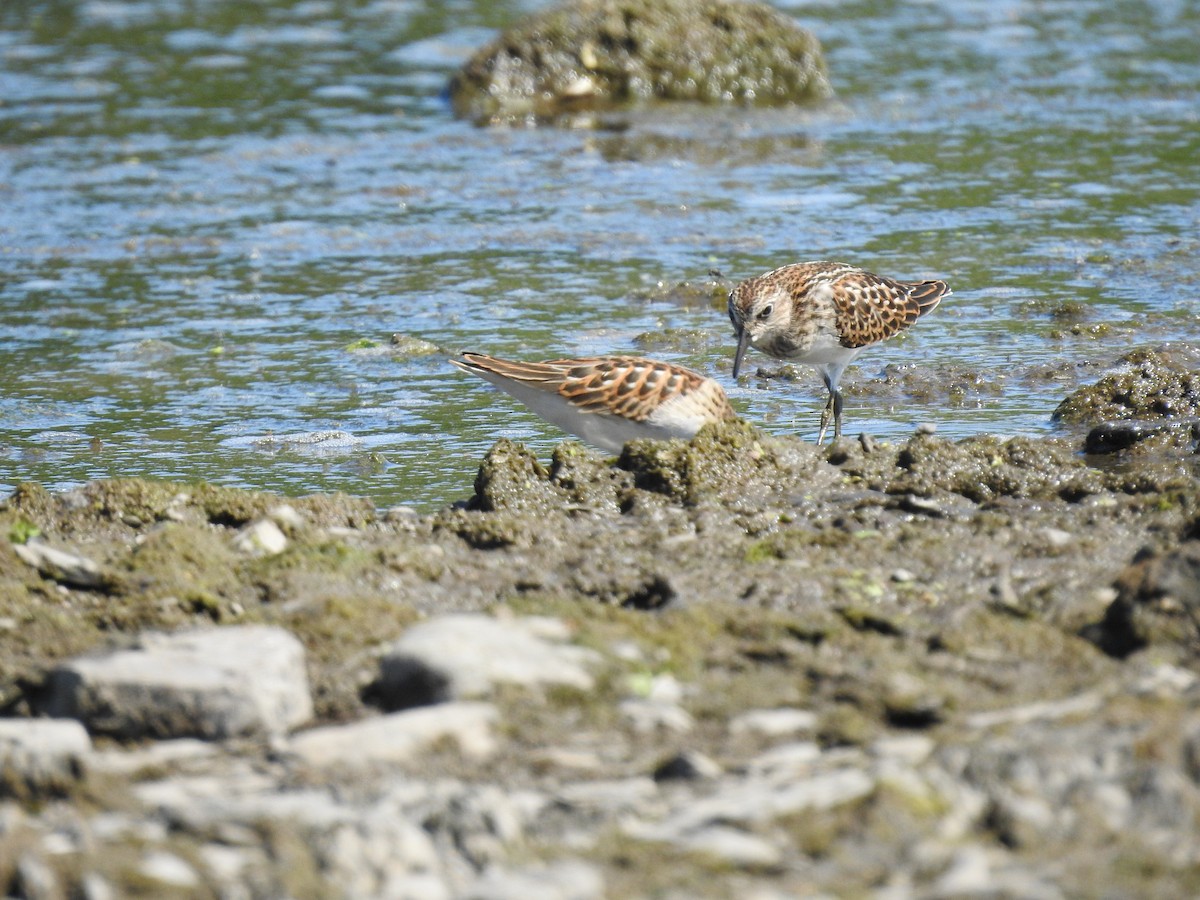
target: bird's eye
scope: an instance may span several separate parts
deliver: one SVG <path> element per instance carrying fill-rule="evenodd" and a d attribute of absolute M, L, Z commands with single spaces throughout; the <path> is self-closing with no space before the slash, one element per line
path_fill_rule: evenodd
<path fill-rule="evenodd" d="M 768 319 L 771 315 L 773 311 L 773 304 L 768 304 L 761 309 L 758 314 L 758 319 L 763 320 Z"/>

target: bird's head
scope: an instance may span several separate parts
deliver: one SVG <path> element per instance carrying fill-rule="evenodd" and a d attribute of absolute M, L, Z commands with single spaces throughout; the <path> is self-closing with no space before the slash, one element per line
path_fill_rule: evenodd
<path fill-rule="evenodd" d="M 752 278 L 740 283 L 730 292 L 728 300 L 728 313 L 738 341 L 733 368 L 734 378 L 738 376 L 744 355 L 749 346 L 759 346 L 770 341 L 763 340 L 780 329 L 786 328 L 789 318 L 790 297 L 786 292 L 760 278 Z"/>

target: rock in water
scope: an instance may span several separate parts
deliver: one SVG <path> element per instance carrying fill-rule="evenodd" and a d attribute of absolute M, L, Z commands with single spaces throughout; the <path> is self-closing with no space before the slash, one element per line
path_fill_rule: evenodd
<path fill-rule="evenodd" d="M 768 106 L 818 101 L 832 96 L 821 48 L 814 35 L 765 3 L 720 0 L 575 0 L 529 16 L 478 51 L 453 78 L 448 89 L 457 115 L 489 123 L 544 122 L 575 111 L 608 108 L 633 101 L 653 99 L 729 102 Z"/>

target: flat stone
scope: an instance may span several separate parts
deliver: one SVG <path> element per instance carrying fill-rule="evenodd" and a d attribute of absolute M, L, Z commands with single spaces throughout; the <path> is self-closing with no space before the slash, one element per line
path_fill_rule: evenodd
<path fill-rule="evenodd" d="M 409 710 L 349 724 L 316 728 L 294 735 L 288 747 L 290 753 L 307 764 L 320 767 L 407 763 L 436 743 L 446 739 L 454 740 L 463 754 L 473 759 L 482 759 L 494 752 L 496 743 L 491 729 L 498 712 L 492 705 L 479 702 L 461 702 Z"/>
<path fill-rule="evenodd" d="M 191 738 L 158 741 L 142 746 L 94 751 L 90 758 L 90 768 L 96 771 L 112 774 L 132 775 L 141 771 L 160 769 L 215 756 L 221 752 L 220 747 L 209 742 Z"/>
<path fill-rule="evenodd" d="M 91 751 L 91 740 L 80 722 L 66 719 L 0 719 L 0 794 L 13 793 L 20 795 L 62 791 L 83 777 Z"/>
<path fill-rule="evenodd" d="M 845 768 L 817 775 L 808 779 L 750 777 L 722 782 L 715 793 L 703 798 L 693 799 L 677 808 L 655 825 L 645 826 L 642 831 L 643 836 L 679 843 L 687 835 L 714 825 L 767 823 L 781 817 L 835 808 L 867 796 L 875 787 L 875 779 L 859 769 Z"/>
<path fill-rule="evenodd" d="M 375 688 L 377 698 L 390 710 L 488 696 L 498 684 L 526 686 L 562 685 L 587 691 L 595 682 L 585 667 L 599 661 L 598 653 L 560 642 L 566 637 L 565 628 L 550 628 L 545 618 L 506 621 L 479 614 L 446 615 L 411 627 L 381 658 L 381 673 Z"/>
<path fill-rule="evenodd" d="M 159 738 L 198 737 L 212 740 L 246 736 L 279 735 L 311 718 L 312 708 L 302 644 L 286 630 L 265 626 L 237 626 L 142 636 L 140 647 L 96 656 L 79 657 L 62 664 L 50 674 L 44 708 L 50 715 L 80 719 L 90 730 L 127 738 L 152 737 Z"/>
<path fill-rule="evenodd" d="M 86 557 L 52 547 L 39 541 L 13 545 L 14 552 L 26 563 L 36 568 L 44 576 L 66 585 L 87 589 L 92 589 L 102 586 L 106 580 L 104 571 L 98 563 Z"/>
<path fill-rule="evenodd" d="M 657 798 L 660 792 L 657 785 L 651 778 L 635 777 L 634 778 L 587 782 L 578 782 L 564 786 L 557 792 L 560 800 L 577 808 L 609 812 L 621 812 L 639 809 Z"/>
<path fill-rule="evenodd" d="M 1098 692 L 1086 692 L 1060 700 L 1036 702 L 1017 707 L 977 713 L 966 717 L 966 723 L 969 728 L 984 729 L 1004 725 L 1017 725 L 1039 720 L 1054 719 L 1086 715 L 1100 708 L 1105 702 L 1105 696 Z"/>

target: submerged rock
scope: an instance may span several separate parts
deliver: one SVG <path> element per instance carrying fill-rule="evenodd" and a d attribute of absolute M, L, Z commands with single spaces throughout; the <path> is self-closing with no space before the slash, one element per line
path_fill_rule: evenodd
<path fill-rule="evenodd" d="M 575 0 L 529 16 L 477 52 L 450 82 L 450 96 L 458 115 L 488 123 L 549 121 L 572 111 L 607 108 L 632 101 L 655 99 L 775 105 L 821 100 L 832 96 L 818 39 L 791 19 L 763 3 L 720 0 Z"/>

